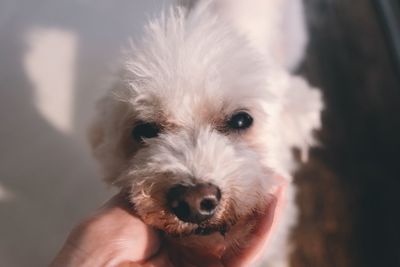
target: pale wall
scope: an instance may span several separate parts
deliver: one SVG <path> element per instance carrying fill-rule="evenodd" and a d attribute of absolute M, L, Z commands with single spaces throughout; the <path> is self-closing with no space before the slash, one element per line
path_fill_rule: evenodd
<path fill-rule="evenodd" d="M 10 267 L 23 266 L 46 266 L 59 248 L 71 227 L 81 218 L 103 202 L 112 193 L 101 182 L 85 141 L 85 130 L 93 109 L 93 102 L 105 89 L 121 47 L 128 38 L 138 36 L 145 19 L 153 14 L 164 5 L 166 1 L 155 0 L 0 0 L 0 196 L 0 266 Z"/>

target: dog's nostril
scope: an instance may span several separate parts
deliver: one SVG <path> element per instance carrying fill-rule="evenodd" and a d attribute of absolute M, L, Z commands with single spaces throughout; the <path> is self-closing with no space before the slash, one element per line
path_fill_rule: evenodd
<path fill-rule="evenodd" d="M 198 185 L 190 186 L 178 185 L 171 188 L 167 194 L 167 202 L 170 209 L 179 219 L 185 222 L 200 223 L 212 217 L 217 209 L 221 195 L 220 190 L 215 186 L 211 184 L 196 184 Z"/>
<path fill-rule="evenodd" d="M 200 205 L 200 213 L 204 214 L 208 214 L 207 215 L 211 213 L 212 214 L 217 206 L 218 205 L 218 201 L 217 201 L 216 197 L 208 197 L 201 200 Z"/>
<path fill-rule="evenodd" d="M 176 203 L 173 203 L 172 209 L 175 215 L 182 220 L 185 218 L 189 218 L 191 213 L 190 209 L 189 204 L 183 201 L 176 201 Z"/>

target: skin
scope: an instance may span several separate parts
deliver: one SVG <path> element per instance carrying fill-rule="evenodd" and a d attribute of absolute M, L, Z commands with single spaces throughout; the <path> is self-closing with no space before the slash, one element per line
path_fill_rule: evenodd
<path fill-rule="evenodd" d="M 252 244 L 239 254 L 226 252 L 218 253 L 214 251 L 198 252 L 167 242 L 160 233 L 142 222 L 132 211 L 121 193 L 110 200 L 93 215 L 79 224 L 73 229 L 59 253 L 49 267 L 90 267 L 94 266 L 115 267 L 213 267 L 227 266 L 232 267 L 248 266 L 249 262 L 253 261 L 261 246 L 265 243 L 266 237 L 273 223 L 271 216 L 261 215 L 255 219 L 259 222 L 252 233 L 247 243 Z M 275 199 L 268 208 L 274 211 L 276 207 L 281 205 Z M 278 190 L 279 195 L 282 190 Z"/>

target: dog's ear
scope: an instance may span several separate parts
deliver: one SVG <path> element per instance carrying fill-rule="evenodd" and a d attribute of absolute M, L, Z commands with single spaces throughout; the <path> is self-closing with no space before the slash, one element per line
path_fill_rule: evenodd
<path fill-rule="evenodd" d="M 111 149 L 112 150 L 110 142 L 106 140 L 110 138 L 107 135 L 107 107 L 106 103 L 109 101 L 106 95 L 96 103 L 95 110 L 95 114 L 89 126 L 87 133 L 87 137 L 89 145 L 90 145 L 92 154 L 99 164 L 101 174 L 104 180 L 108 183 L 112 183 L 115 178 L 112 172 L 112 164 L 109 163 L 113 161 L 109 156 Z"/>
<path fill-rule="evenodd" d="M 308 160 L 308 152 L 310 147 L 314 145 L 319 145 L 315 137 L 315 131 L 321 128 L 321 113 L 324 105 L 323 104 L 321 92 L 317 88 L 313 88 L 304 78 L 287 74 L 285 74 L 286 78 L 286 82 L 281 91 L 277 92 L 281 108 L 279 114 L 279 122 L 276 130 L 281 134 L 281 145 L 283 145 L 287 151 L 291 151 L 295 148 L 299 149 L 300 153 L 300 159 L 304 162 Z M 289 168 L 292 169 L 293 165 Z"/>
<path fill-rule="evenodd" d="M 306 80 L 300 77 L 289 75 L 289 85 L 283 97 L 283 101 L 282 114 L 281 118 L 283 122 L 284 127 L 283 131 L 287 134 L 286 138 L 289 145 L 299 148 L 301 153 L 301 160 L 305 162 L 308 158 L 308 153 L 309 147 L 318 144 L 315 138 L 315 130 L 321 129 L 321 114 L 323 107 L 322 93 L 317 88 L 313 88 Z"/>
<path fill-rule="evenodd" d="M 113 84 L 110 91 L 96 103 L 95 115 L 88 129 L 87 135 L 89 143 L 91 147 L 93 156 L 97 159 L 100 164 L 105 181 L 109 183 L 114 183 L 117 178 L 126 159 L 126 155 L 125 152 L 126 146 L 123 145 L 123 138 L 125 133 L 124 128 L 124 124 L 129 113 L 130 105 L 124 96 L 126 86 L 122 81 L 119 75 L 117 79 Z"/>
<path fill-rule="evenodd" d="M 96 157 L 96 152 L 102 145 L 106 145 L 106 143 L 112 142 L 115 137 L 118 137 L 118 127 L 121 120 L 126 112 L 126 103 L 122 100 L 126 85 L 122 82 L 123 78 L 119 72 L 111 83 L 110 81 L 109 91 L 101 98 L 96 102 L 95 109 L 95 114 L 89 126 L 87 133 L 87 137 L 92 150 Z"/>

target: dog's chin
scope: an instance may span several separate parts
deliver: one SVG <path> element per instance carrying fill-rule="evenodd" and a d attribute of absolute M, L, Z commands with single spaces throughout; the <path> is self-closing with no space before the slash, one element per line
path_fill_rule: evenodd
<path fill-rule="evenodd" d="M 273 197 L 268 201 L 263 203 L 261 208 L 253 208 L 250 212 L 240 216 L 233 222 L 224 222 L 217 225 L 192 225 L 191 231 L 175 232 L 169 232 L 164 229 L 160 229 L 166 234 L 167 241 L 176 245 L 192 249 L 195 251 L 206 251 L 217 257 L 228 256 L 254 254 L 265 244 L 271 233 L 273 223 L 277 214 L 276 210 L 278 199 Z M 249 244 L 253 245 L 249 251 Z"/>

